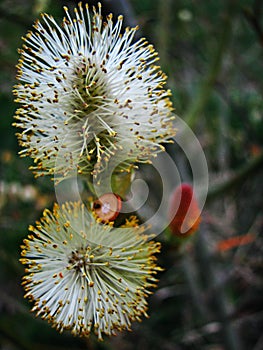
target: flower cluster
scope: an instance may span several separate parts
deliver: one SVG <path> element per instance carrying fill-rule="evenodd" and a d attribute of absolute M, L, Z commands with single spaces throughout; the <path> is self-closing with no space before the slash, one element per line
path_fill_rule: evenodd
<path fill-rule="evenodd" d="M 156 64 L 158 56 L 153 47 L 144 39 L 133 41 L 137 28 L 122 28 L 122 15 L 114 25 L 112 14 L 103 20 L 100 3 L 90 11 L 89 7 L 80 3 L 73 18 L 65 7 L 65 17 L 60 27 L 51 15 L 43 14 L 42 21 L 35 22 L 34 29 L 26 35 L 18 65 L 18 84 L 13 91 L 20 106 L 17 110 L 15 126 L 19 128 L 18 138 L 22 148 L 21 155 L 31 157 L 34 161 L 32 169 L 36 176 L 51 175 L 60 181 L 81 174 L 89 181 L 92 176 L 96 178 L 100 174 L 105 174 L 110 162 L 114 162 L 114 173 L 129 172 L 136 162 L 149 162 L 152 157 L 164 149 L 161 143 L 166 142 L 174 135 L 172 108 L 169 98 L 170 92 L 164 88 L 166 77 Z M 140 320 L 141 315 L 147 316 L 147 298 L 157 281 L 155 276 L 160 269 L 156 264 L 155 254 L 160 251 L 160 244 L 149 240 L 144 227 L 138 225 L 137 216 L 115 221 L 121 210 L 121 197 L 117 194 L 106 193 L 90 206 L 79 202 L 67 202 L 60 206 L 55 203 L 53 211 L 45 210 L 41 219 L 28 229 L 32 231 L 22 246 L 22 262 L 25 266 L 25 275 L 23 281 L 27 297 L 34 303 L 33 310 L 59 330 L 70 329 L 74 335 L 87 336 L 93 331 L 101 340 L 103 335 L 113 335 L 119 330 L 130 329 L 131 321 Z"/>
<path fill-rule="evenodd" d="M 73 203 L 67 203 L 61 207 L 56 204 L 51 212 L 45 209 L 42 220 L 36 223 L 36 227 L 30 226 L 32 232 L 24 242 L 21 262 L 26 265 L 27 274 L 24 278 L 26 296 L 34 302 L 33 310 L 53 324 L 60 332 L 64 329 L 71 329 L 74 335 L 88 336 L 93 329 L 101 340 L 103 334 L 112 335 L 118 330 L 129 329 L 132 320 L 140 320 L 141 315 L 146 315 L 147 306 L 146 297 L 150 293 L 147 289 L 155 286 L 156 280 L 155 275 L 160 268 L 156 267 L 154 254 L 160 251 L 160 244 L 153 241 L 147 242 L 147 237 L 143 233 L 141 228 L 128 227 L 121 229 L 99 224 L 92 216 L 88 215 L 83 204 L 77 202 Z"/>
<path fill-rule="evenodd" d="M 66 14 L 61 28 L 51 15 L 42 14 L 42 22 L 37 21 L 34 26 L 34 31 L 29 32 L 24 39 L 23 49 L 19 50 L 21 56 L 18 66 L 18 78 L 21 82 L 15 88 L 14 93 L 21 106 L 16 113 L 16 126 L 23 130 L 18 135 L 23 150 L 20 154 L 32 157 L 35 164 L 32 168 L 37 176 L 48 174 L 58 174 L 63 178 L 71 176 L 73 171 L 83 174 L 96 174 L 106 168 L 110 158 L 118 156 L 120 152 L 125 155 L 125 159 L 121 159 L 116 171 L 129 170 L 135 162 L 144 162 L 163 148 L 160 143 L 165 142 L 174 135 L 171 112 L 170 92 L 164 89 L 166 77 L 156 64 L 158 56 L 153 47 L 144 38 L 134 43 L 135 28 L 122 30 L 122 16 L 118 17 L 117 22 L 114 26 L 112 15 L 108 16 L 104 23 L 101 13 L 101 5 L 98 3 L 98 11 L 94 8 L 91 16 L 87 3 L 84 10 L 80 2 L 78 9 L 75 9 L 75 18 L 71 17 L 66 7 Z"/>

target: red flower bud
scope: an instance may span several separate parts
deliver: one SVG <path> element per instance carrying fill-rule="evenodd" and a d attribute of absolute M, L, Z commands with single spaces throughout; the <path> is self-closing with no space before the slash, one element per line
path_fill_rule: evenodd
<path fill-rule="evenodd" d="M 198 228 L 201 220 L 200 217 L 200 210 L 195 196 L 193 190 L 192 186 L 188 184 L 181 184 L 175 189 L 170 198 L 168 211 L 169 227 L 173 235 L 181 237 L 186 237 L 194 233 Z"/>
<path fill-rule="evenodd" d="M 103 222 L 112 221 L 114 221 L 118 216 L 120 212 L 122 206 L 122 202 L 120 197 L 117 195 L 113 193 L 106 193 L 99 197 L 93 204 L 93 209 L 98 218 L 102 219 Z"/>

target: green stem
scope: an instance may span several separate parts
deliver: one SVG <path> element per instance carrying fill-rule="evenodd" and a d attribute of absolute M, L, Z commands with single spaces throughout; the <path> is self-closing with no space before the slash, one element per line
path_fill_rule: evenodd
<path fill-rule="evenodd" d="M 159 23 L 157 37 L 157 46 L 159 53 L 161 61 L 162 66 L 166 69 L 168 69 L 169 63 L 169 59 L 168 50 L 170 46 L 170 36 L 171 20 L 172 20 L 171 16 L 172 12 L 171 10 L 172 4 L 172 0 L 159 0 Z"/>
<path fill-rule="evenodd" d="M 228 314 L 228 309 L 226 296 L 224 290 L 224 286 L 219 283 L 217 276 L 218 274 L 210 258 L 206 243 L 202 234 L 200 234 L 197 241 L 196 248 L 198 255 L 200 272 L 203 278 L 206 289 L 212 293 L 211 298 L 213 302 L 214 307 L 217 319 L 221 322 L 222 329 L 222 333 L 223 341 L 225 346 L 224 349 L 229 350 L 241 350 L 242 348 L 239 339 L 231 322 L 230 318 Z"/>
<path fill-rule="evenodd" d="M 234 189 L 247 179 L 250 176 L 256 173 L 261 167 L 262 169 L 263 161 L 263 153 L 258 156 L 252 159 L 239 170 L 230 178 L 222 183 L 221 183 L 210 188 L 209 193 L 208 191 L 207 201 L 210 201 L 214 199 L 223 194 L 227 193 L 232 190 Z"/>
<path fill-rule="evenodd" d="M 187 283 L 187 287 L 189 288 L 189 293 L 195 308 L 202 320 L 207 321 L 209 318 L 209 313 L 206 306 L 201 300 L 202 293 L 200 289 L 200 287 L 196 278 L 196 272 L 194 268 L 193 267 L 193 263 L 187 253 L 183 255 L 181 264 L 182 264 L 183 273 Z"/>
<path fill-rule="evenodd" d="M 185 119 L 189 127 L 193 128 L 195 126 L 196 122 L 202 113 L 208 101 L 217 78 L 220 72 L 223 60 L 224 54 L 228 45 L 232 30 L 232 27 L 235 1 L 230 1 L 228 7 L 226 8 L 224 20 L 222 24 L 222 30 L 221 34 L 218 39 L 218 45 L 213 58 L 211 60 L 211 64 L 209 68 L 206 76 L 201 84 L 197 97 L 193 101 L 193 102 L 190 106 Z"/>

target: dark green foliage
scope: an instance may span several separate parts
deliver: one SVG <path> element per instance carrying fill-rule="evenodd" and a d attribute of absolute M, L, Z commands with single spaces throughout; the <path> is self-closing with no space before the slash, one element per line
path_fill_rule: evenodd
<path fill-rule="evenodd" d="M 159 288 L 150 299 L 149 313 L 151 317 L 133 325 L 133 333 L 123 333 L 100 344 L 93 338 L 86 340 L 75 338 L 68 333 L 60 335 L 46 323 L 29 312 L 28 302 L 23 300 L 23 291 L 20 285 L 23 269 L 19 263 L 20 245 L 27 234 L 27 226 L 37 220 L 45 207 L 50 207 L 55 198 L 53 185 L 49 178 L 35 180 L 27 167 L 32 164 L 31 160 L 17 156 L 19 149 L 15 135 L 16 129 L 11 126 L 16 106 L 13 101 L 12 90 L 14 84 L 18 57 L 17 50 L 22 44 L 21 37 L 30 29 L 39 8 L 57 18 L 63 16 L 62 5 L 73 7 L 74 1 L 44 1 L 0 0 L 0 231 L 0 349 L 20 350 L 101 349 L 141 350 L 224 349 L 231 350 L 262 349 L 263 266 L 262 253 L 262 193 L 262 148 L 263 144 L 262 101 L 263 81 L 262 77 L 263 29 L 263 4 L 259 1 L 235 1 L 131 0 L 132 16 L 140 25 L 140 34 L 147 37 L 156 47 L 160 54 L 162 67 L 169 77 L 168 84 L 172 91 L 176 113 L 183 119 L 189 122 L 204 148 L 210 173 L 210 197 L 203 213 L 203 223 L 196 238 L 182 256 L 164 241 L 159 263 L 166 269 L 160 276 Z M 249 244 L 222 251 L 216 249 L 218 243 L 230 237 L 248 234 L 254 234 L 255 240 Z M 118 1 L 105 1 L 105 5 L 118 15 Z M 258 167 L 253 167 L 253 161 L 258 156 Z M 172 157 L 178 159 L 171 146 Z"/>

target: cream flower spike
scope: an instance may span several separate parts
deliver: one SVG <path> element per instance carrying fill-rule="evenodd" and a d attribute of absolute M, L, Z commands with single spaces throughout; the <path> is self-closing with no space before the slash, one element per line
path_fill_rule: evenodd
<path fill-rule="evenodd" d="M 17 122 L 13 124 L 23 130 L 17 134 L 21 145 L 24 149 L 19 153 L 32 157 L 35 164 L 32 168 L 36 175 L 58 174 L 62 177 L 69 177 L 73 170 L 81 174 L 97 173 L 105 169 L 110 158 L 117 156 L 120 150 L 126 155 L 126 160 L 119 165 L 118 171 L 129 170 L 134 162 L 147 162 L 155 154 L 163 149 L 160 143 L 167 142 L 174 134 L 172 110 L 170 99 L 170 91 L 163 89 L 167 78 L 157 65 L 158 55 L 154 48 L 143 38 L 134 43 L 134 36 L 137 28 L 122 29 L 123 16 L 119 16 L 115 25 L 111 14 L 103 21 L 101 13 L 101 4 L 90 13 L 88 5 L 84 8 L 80 2 L 74 18 L 69 14 L 68 9 L 64 8 L 66 15 L 60 28 L 53 17 L 47 14 L 42 14 L 42 20 L 35 23 L 34 30 L 29 32 L 24 39 L 25 43 L 19 52 L 21 56 L 18 66 L 18 79 L 20 83 L 15 88 L 14 93 L 21 106 L 16 113 Z"/>
<path fill-rule="evenodd" d="M 52 212 L 45 210 L 42 220 L 36 223 L 36 227 L 30 226 L 29 230 L 33 232 L 23 241 L 21 262 L 26 266 L 26 274 L 23 282 L 26 292 L 25 296 L 34 303 L 33 310 L 44 319 L 48 320 L 58 331 L 69 330 L 75 335 L 88 336 L 93 331 L 101 340 L 103 335 L 113 335 L 118 331 L 130 328 L 132 321 L 139 321 L 142 315 L 147 317 L 147 297 L 150 293 L 149 288 L 155 287 L 157 281 L 155 277 L 157 271 L 162 270 L 155 264 L 156 258 L 154 254 L 160 252 L 160 244 L 153 241 L 148 240 L 141 227 L 131 227 L 131 221 L 126 228 L 114 228 L 109 225 L 99 224 L 94 218 L 90 217 L 83 204 L 75 203 L 67 203 L 60 208 L 56 203 Z M 132 221 L 137 225 L 136 220 Z"/>

